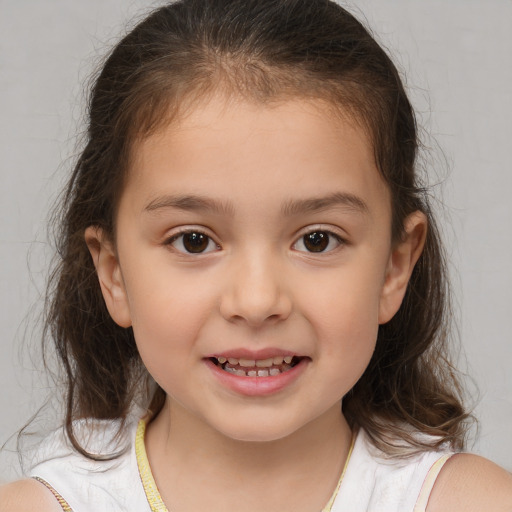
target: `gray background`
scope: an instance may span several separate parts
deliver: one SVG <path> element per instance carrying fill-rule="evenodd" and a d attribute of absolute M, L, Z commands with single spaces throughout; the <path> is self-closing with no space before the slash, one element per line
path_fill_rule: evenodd
<path fill-rule="evenodd" d="M 437 172 L 435 193 L 444 206 L 442 217 L 452 265 L 460 338 L 465 355 L 462 364 L 474 378 L 480 391 L 470 390 L 480 422 L 480 432 L 473 449 L 512 470 L 512 336 L 510 326 L 512 315 L 512 202 L 509 195 L 512 188 L 512 30 L 512 0 L 363 0 L 350 3 L 352 11 L 364 14 L 380 40 L 389 49 L 407 77 L 407 83 L 421 123 L 434 137 L 426 142 L 433 149 L 427 161 Z M 0 212 L 0 313 L 3 328 L 0 357 L 0 445 L 16 431 L 41 404 L 46 385 L 37 351 L 40 313 L 45 274 L 51 255 L 45 232 L 46 213 L 72 163 L 83 106 L 83 83 L 108 45 L 113 44 L 133 15 L 139 16 L 160 2 L 125 0 L 0 0 Z M 15 477 L 16 457 L 6 449 L 0 456 L 0 482 Z"/>

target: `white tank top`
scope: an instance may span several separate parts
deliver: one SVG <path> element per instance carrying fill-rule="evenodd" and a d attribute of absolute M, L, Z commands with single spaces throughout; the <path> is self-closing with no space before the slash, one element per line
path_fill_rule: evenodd
<path fill-rule="evenodd" d="M 82 444 L 91 453 L 100 454 L 116 452 L 122 446 L 128 447 L 121 456 L 112 461 L 97 462 L 86 458 L 74 451 L 62 430 L 56 431 L 44 441 L 35 458 L 36 462 L 29 474 L 50 489 L 66 512 L 168 512 L 161 498 L 151 472 L 144 445 L 145 421 L 129 423 L 122 436 L 116 440 L 111 440 L 119 425 L 115 422 L 78 422 L 76 431 Z M 448 451 L 428 451 L 404 460 L 395 459 L 387 460 L 372 446 L 364 432 L 360 430 L 356 437 L 339 483 L 331 499 L 321 512 L 424 512 L 435 480 L 443 465 L 454 452 Z"/>

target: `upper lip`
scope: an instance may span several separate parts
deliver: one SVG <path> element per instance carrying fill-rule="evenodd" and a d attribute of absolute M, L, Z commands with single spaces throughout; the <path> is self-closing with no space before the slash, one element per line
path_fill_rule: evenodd
<path fill-rule="evenodd" d="M 215 352 L 205 357 L 208 358 L 217 358 L 223 357 L 227 359 L 230 358 L 254 360 L 262 360 L 274 357 L 281 356 L 285 357 L 288 356 L 303 357 L 299 354 L 292 351 L 269 347 L 267 348 L 256 350 L 251 350 L 244 348 L 232 349 L 220 352 Z"/>

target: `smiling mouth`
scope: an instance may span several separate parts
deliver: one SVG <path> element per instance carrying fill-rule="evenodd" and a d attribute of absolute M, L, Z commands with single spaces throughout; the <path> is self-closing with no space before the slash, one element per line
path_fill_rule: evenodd
<path fill-rule="evenodd" d="M 276 356 L 266 359 L 257 360 L 217 357 L 211 357 L 210 360 L 217 366 L 223 370 L 234 375 L 242 377 L 273 377 L 290 370 L 305 358 L 297 356 Z"/>

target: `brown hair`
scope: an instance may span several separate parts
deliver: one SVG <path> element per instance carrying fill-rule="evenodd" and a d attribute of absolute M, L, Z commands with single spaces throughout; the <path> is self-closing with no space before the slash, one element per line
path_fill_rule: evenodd
<path fill-rule="evenodd" d="M 139 357 L 131 328 L 125 329 L 116 325 L 107 312 L 84 236 L 85 228 L 99 225 L 114 241 L 116 210 L 134 143 L 215 90 L 264 103 L 290 97 L 321 98 L 349 115 L 367 130 L 373 142 L 376 162 L 391 192 L 393 217 L 392 233 L 396 242 L 402 235 L 405 216 L 419 209 L 427 216 L 429 225 L 425 249 L 413 272 L 403 304 L 392 320 L 379 328 L 376 350 L 365 373 L 343 401 L 343 412 L 352 427 L 363 427 L 377 446 L 392 454 L 396 439 L 406 440 L 413 448 L 433 448 L 447 441 L 459 449 L 464 443 L 466 414 L 460 401 L 460 387 L 447 355 L 449 304 L 444 254 L 429 204 L 415 169 L 418 144 L 415 117 L 395 65 L 362 24 L 340 6 L 328 0 L 181 0 L 156 10 L 124 37 L 112 51 L 93 85 L 89 101 L 87 141 L 71 177 L 60 212 L 58 248 L 59 262 L 49 283 L 47 325 L 67 377 L 66 430 L 76 449 L 86 454 L 73 434 L 73 420 L 79 417 L 125 420 L 136 395 L 150 379 Z M 159 387 L 152 395 L 150 410 L 158 412 L 166 395 Z M 417 431 L 436 436 L 431 438 L 413 436 Z"/>

